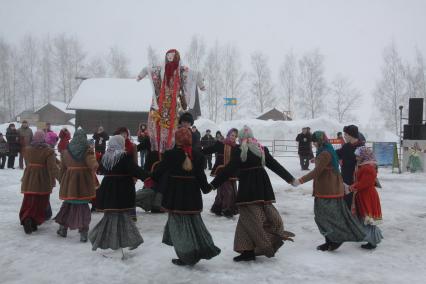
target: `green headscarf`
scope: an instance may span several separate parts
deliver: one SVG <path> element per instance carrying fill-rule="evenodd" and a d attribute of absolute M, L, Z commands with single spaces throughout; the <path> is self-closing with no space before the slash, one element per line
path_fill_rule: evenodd
<path fill-rule="evenodd" d="M 89 147 L 89 145 L 85 131 L 82 129 L 78 129 L 74 134 L 74 135 L 70 143 L 69 143 L 67 147 L 68 151 L 74 160 L 81 162 L 85 159 L 85 155 Z"/>
<path fill-rule="evenodd" d="M 334 169 L 337 173 L 340 173 L 339 164 L 339 160 L 337 154 L 334 149 L 332 145 L 330 144 L 328 139 L 326 135 L 323 131 L 315 131 L 312 135 L 312 141 L 318 143 L 318 146 L 316 154 L 317 156 L 324 151 L 325 151 L 329 152 L 332 158 L 332 165 Z"/>
<path fill-rule="evenodd" d="M 261 159 L 261 162 L 262 166 L 265 166 L 265 155 L 263 146 L 255 139 L 252 131 L 251 128 L 246 125 L 238 132 L 239 140 L 240 138 L 241 159 L 244 163 L 247 159 L 247 153 L 249 149 L 254 155 L 255 155 Z"/>

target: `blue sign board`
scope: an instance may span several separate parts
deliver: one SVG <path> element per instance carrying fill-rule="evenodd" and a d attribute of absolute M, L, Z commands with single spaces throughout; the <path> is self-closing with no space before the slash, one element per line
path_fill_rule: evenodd
<path fill-rule="evenodd" d="M 397 152 L 397 147 L 396 142 L 374 142 L 373 145 L 373 151 L 377 161 L 377 165 L 380 166 L 395 166 L 395 162 L 397 165 L 397 159 L 398 159 L 397 155 L 395 158 L 395 156 Z"/>

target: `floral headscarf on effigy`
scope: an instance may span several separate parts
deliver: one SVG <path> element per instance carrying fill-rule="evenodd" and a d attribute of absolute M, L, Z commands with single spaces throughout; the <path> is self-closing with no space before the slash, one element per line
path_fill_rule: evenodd
<path fill-rule="evenodd" d="M 360 146 L 362 147 L 358 147 L 355 151 L 355 155 L 358 157 L 360 157 L 360 159 L 358 163 L 360 165 L 371 164 L 376 165 L 377 163 L 373 152 L 372 149 L 369 148 L 365 146 Z"/>
<path fill-rule="evenodd" d="M 265 166 L 265 154 L 263 146 L 255 139 L 252 131 L 251 128 L 246 125 L 239 131 L 240 146 L 241 152 L 241 159 L 244 163 L 247 159 L 247 153 L 249 149 L 254 155 L 262 159 L 261 160 L 262 166 Z"/>

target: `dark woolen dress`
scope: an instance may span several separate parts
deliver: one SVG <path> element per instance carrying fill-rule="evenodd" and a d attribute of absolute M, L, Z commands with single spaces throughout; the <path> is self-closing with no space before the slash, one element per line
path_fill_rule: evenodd
<path fill-rule="evenodd" d="M 217 192 L 215 200 L 210 211 L 218 215 L 224 215 L 229 217 L 238 214 L 238 210 L 235 203 L 237 192 L 236 177 L 231 177 L 229 180 L 224 182 L 221 186 L 217 188 Z M 225 145 L 222 141 L 217 141 L 215 144 L 209 147 L 203 148 L 202 153 L 206 155 L 216 153 L 216 157 L 220 157 L 216 159 L 214 167 L 212 168 L 211 175 L 215 176 L 221 171 L 224 166 L 229 163 L 232 153 L 238 146 Z"/>
<path fill-rule="evenodd" d="M 135 248 L 142 244 L 143 240 L 136 226 L 127 212 L 134 207 L 135 201 L 135 184 L 133 178 L 135 177 L 143 180 L 148 177 L 148 173 L 138 166 L 131 155 L 125 154 L 114 167 L 110 170 L 103 169 L 104 177 L 97 191 L 96 200 L 96 205 L 97 211 L 104 212 L 104 216 L 96 226 L 89 232 L 89 239 L 92 244 L 92 250 L 101 249 L 111 249 L 115 250 L 126 247 Z"/>
<path fill-rule="evenodd" d="M 160 190 L 163 194 L 162 207 L 169 213 L 167 223 L 165 227 L 162 242 L 175 248 L 176 253 L 180 260 L 187 264 L 192 265 L 196 264 L 201 259 L 210 259 L 216 256 L 220 253 L 220 249 L 215 246 L 211 236 L 203 222 L 200 214 L 203 208 L 201 192 L 207 193 L 211 190 L 203 169 L 204 163 L 204 156 L 200 152 L 193 150 L 192 157 L 193 170 L 189 171 L 185 171 L 182 166 L 186 156 L 182 149 L 176 147 L 171 150 L 165 152 L 163 159 L 158 165 L 153 173 L 153 179 L 157 182 L 165 178 L 165 182 L 159 183 Z"/>
<path fill-rule="evenodd" d="M 268 175 L 265 169 L 262 165 L 261 158 L 257 156 L 248 149 L 247 159 L 244 163 L 241 159 L 241 151 L 238 147 L 233 153 L 229 163 L 211 183 L 214 187 L 218 187 L 239 171 L 239 184 L 236 202 L 240 214 L 235 234 L 234 243 L 234 250 L 241 253 L 245 251 L 253 251 L 257 255 L 264 255 L 268 257 L 273 257 L 277 250 L 283 245 L 283 241 L 295 235 L 289 232 L 285 231 L 282 219 L 277 210 L 272 204 L 275 200 L 273 189 Z M 290 183 L 294 180 L 293 176 L 271 156 L 267 148 L 265 146 L 265 166 L 269 168 L 286 181 Z"/>

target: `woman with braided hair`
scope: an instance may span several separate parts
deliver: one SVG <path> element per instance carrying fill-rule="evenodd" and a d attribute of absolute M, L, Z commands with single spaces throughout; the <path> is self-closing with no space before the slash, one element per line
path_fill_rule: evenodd
<path fill-rule="evenodd" d="M 174 246 L 178 259 L 172 259 L 172 263 L 176 265 L 194 265 L 202 259 L 210 259 L 216 256 L 220 253 L 220 249 L 215 246 L 214 242 L 201 217 L 201 212 L 203 208 L 201 193 L 208 194 L 212 189 L 208 183 L 204 170 L 204 155 L 192 147 L 192 136 L 191 131 L 187 128 L 182 127 L 176 131 L 175 137 L 176 143 L 174 148 L 165 152 L 162 160 L 155 169 L 152 177 L 154 181 L 159 182 L 160 190 L 163 194 L 162 204 L 163 208 L 168 214 L 168 219 L 164 231 L 162 242 L 170 246 Z"/>
<path fill-rule="evenodd" d="M 283 244 L 283 240 L 292 240 L 293 233 L 285 231 L 282 219 L 278 211 L 273 205 L 275 202 L 275 197 L 271 183 L 265 167 L 269 168 L 288 183 L 292 183 L 294 180 L 293 176 L 272 157 L 267 148 L 263 146 L 254 138 L 252 130 L 248 126 L 244 126 L 239 132 L 240 147 L 233 151 L 230 161 L 216 177 L 211 183 L 214 188 L 218 188 L 232 177 L 238 173 L 239 184 L 236 202 L 240 216 L 237 225 L 234 241 L 234 250 L 241 255 L 234 257 L 234 261 L 248 261 L 255 260 L 256 256 L 263 255 L 269 257 L 273 257 L 277 251 Z"/>

